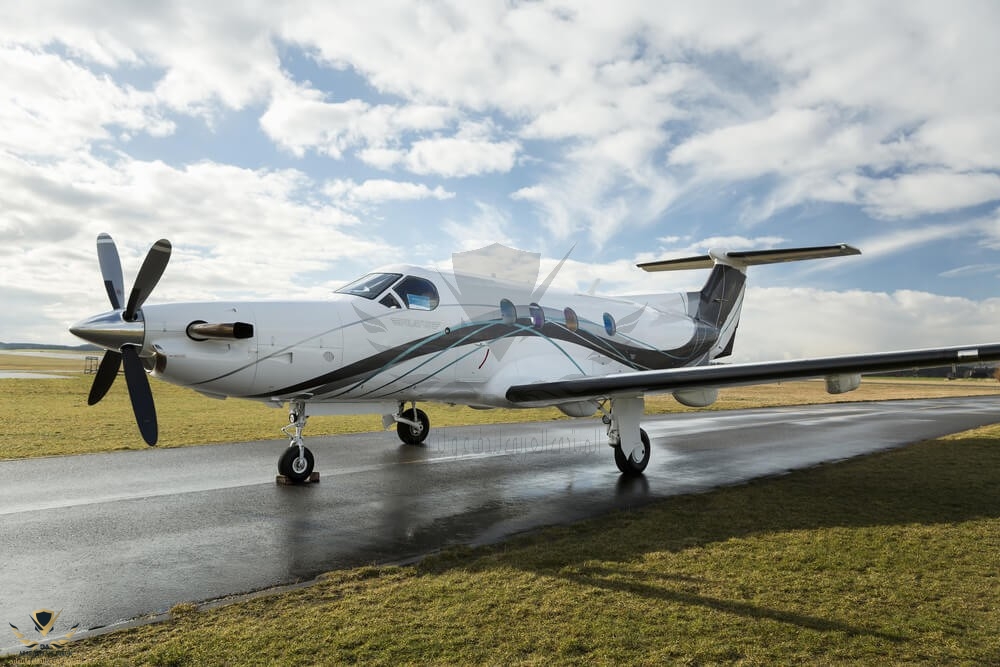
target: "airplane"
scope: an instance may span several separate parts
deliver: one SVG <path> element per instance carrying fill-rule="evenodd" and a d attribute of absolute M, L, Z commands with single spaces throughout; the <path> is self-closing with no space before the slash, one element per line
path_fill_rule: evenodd
<path fill-rule="evenodd" d="M 145 442 L 154 446 L 158 437 L 156 414 L 147 374 L 215 398 L 235 397 L 287 408 L 289 444 L 278 459 L 278 472 L 296 484 L 309 480 L 316 461 L 302 438 L 309 414 L 382 414 L 385 429 L 395 426 L 402 443 L 419 446 L 428 436 L 431 423 L 417 402 L 457 404 L 483 409 L 554 406 L 572 418 L 601 414 L 618 471 L 627 477 L 643 474 L 651 455 L 649 436 L 641 426 L 645 394 L 669 392 L 685 406 L 707 407 L 717 399 L 719 388 L 823 377 L 832 395 L 857 389 L 863 373 L 1000 360 L 1000 343 L 791 360 L 722 364 L 717 361 L 732 354 L 750 266 L 857 255 L 861 252 L 848 244 L 751 251 L 714 249 L 703 255 L 638 264 L 647 272 L 709 269 L 707 280 L 700 291 L 612 297 L 557 292 L 547 289 L 569 255 L 536 287 L 539 255 L 498 245 L 453 255 L 453 271 L 402 264 L 382 267 L 336 290 L 327 300 L 145 304 L 171 258 L 171 243 L 162 238 L 148 251 L 126 301 L 120 258 L 112 237 L 104 232 L 97 237 L 98 261 L 112 310 L 72 325 L 71 333 L 105 349 L 87 400 L 93 406 L 107 393 L 122 366 L 136 422 Z"/>

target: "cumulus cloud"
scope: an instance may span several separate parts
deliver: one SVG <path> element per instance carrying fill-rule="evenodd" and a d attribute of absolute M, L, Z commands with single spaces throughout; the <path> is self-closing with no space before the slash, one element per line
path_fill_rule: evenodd
<path fill-rule="evenodd" d="M 261 128 L 273 141 L 301 158 L 309 148 L 339 160 L 347 149 L 367 151 L 370 164 L 389 168 L 398 160 L 386 156 L 399 153 L 387 147 L 400 143 L 400 136 L 408 132 L 436 130 L 446 126 L 455 115 L 454 111 L 440 106 L 418 105 L 371 105 L 357 98 L 340 101 L 330 101 L 322 91 L 303 87 L 282 87 L 275 91 L 267 109 L 260 119 Z"/>
<path fill-rule="evenodd" d="M 356 218 L 338 208 L 313 202 L 301 195 L 317 186 L 304 173 L 293 170 L 252 170 L 205 162 L 178 169 L 165 164 L 123 158 L 108 165 L 86 157 L 42 166 L 9 159 L 0 159 L 0 191 L 20 193 L 14 209 L 9 211 L 0 229 L 4 247 L 14 243 L 19 251 L 5 255 L 0 290 L 12 294 L 29 284 L 42 295 L 37 304 L 59 302 L 63 326 L 36 328 L 38 322 L 5 318 L 3 338 L 66 340 L 65 324 L 105 308 L 94 244 L 98 232 L 110 232 L 117 240 L 126 276 L 132 276 L 154 239 L 164 237 L 174 240 L 175 252 L 153 300 L 190 300 L 236 297 L 321 296 L 351 275 L 313 282 L 307 276 L 328 271 L 332 265 L 348 260 L 369 262 L 371 257 L 396 252 L 369 229 L 356 228 Z M 52 280 L 53 276 L 72 276 L 74 280 Z"/>
<path fill-rule="evenodd" d="M 358 184 L 351 179 L 332 181 L 326 184 L 323 189 L 326 194 L 336 200 L 345 200 L 351 203 L 368 203 L 401 200 L 433 199 L 442 200 L 454 198 L 455 193 L 447 191 L 441 185 L 430 189 L 427 185 L 418 183 L 394 181 L 386 179 L 371 179 Z"/>
<path fill-rule="evenodd" d="M 472 250 L 488 246 L 496 242 L 513 248 L 515 244 L 510 235 L 512 223 L 510 216 L 500 209 L 483 202 L 476 202 L 477 213 L 469 219 L 458 220 L 450 219 L 444 221 L 441 227 L 443 232 L 450 237 L 456 251 Z"/>
<path fill-rule="evenodd" d="M 960 345 L 995 340 L 995 323 L 1000 315 L 1000 298 L 981 301 L 906 290 L 889 293 L 857 290 L 833 291 L 804 288 L 750 288 L 747 293 L 733 361 L 750 361 L 910 349 L 934 345 Z"/>
<path fill-rule="evenodd" d="M 21 155 L 46 156 L 67 154 L 93 142 L 112 138 L 115 131 L 135 132 L 140 131 L 157 136 L 169 135 L 174 129 L 174 123 L 163 116 L 156 98 L 153 94 L 117 84 L 108 76 L 99 75 L 81 66 L 52 54 L 19 47 L 0 47 L 0 69 L 4 71 L 5 85 L 0 95 L 0 126 L 6 129 L 0 133 L 0 148 Z"/>
<path fill-rule="evenodd" d="M 863 197 L 866 208 L 879 217 L 912 217 L 919 214 L 936 213 L 964 208 L 1000 199 L 1000 176 L 994 173 L 959 173 L 944 171 L 921 171 L 868 182 Z"/>

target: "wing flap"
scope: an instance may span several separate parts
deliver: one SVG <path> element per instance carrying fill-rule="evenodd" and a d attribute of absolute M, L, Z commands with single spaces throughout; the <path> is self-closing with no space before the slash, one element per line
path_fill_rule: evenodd
<path fill-rule="evenodd" d="M 701 387 L 718 388 L 743 385 L 764 384 L 788 380 L 816 378 L 834 374 L 886 372 L 918 367 L 931 367 L 1000 360 L 1000 343 L 991 344 L 827 357 L 810 359 L 704 366 L 633 372 L 510 386 L 505 395 L 510 402 L 544 404 L 572 399 L 664 392 Z"/>

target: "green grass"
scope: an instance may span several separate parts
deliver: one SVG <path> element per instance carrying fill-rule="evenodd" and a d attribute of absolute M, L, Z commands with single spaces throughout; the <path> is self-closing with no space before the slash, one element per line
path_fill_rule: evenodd
<path fill-rule="evenodd" d="M 492 548 L 449 550 L 410 567 L 369 567 L 331 573 L 315 586 L 205 611 L 182 605 L 171 621 L 73 643 L 65 656 L 17 657 L 7 663 L 130 665 L 413 663 L 762 664 L 998 664 L 1000 653 L 1000 426 L 707 493 L 670 498 L 647 508 L 529 534 Z"/>

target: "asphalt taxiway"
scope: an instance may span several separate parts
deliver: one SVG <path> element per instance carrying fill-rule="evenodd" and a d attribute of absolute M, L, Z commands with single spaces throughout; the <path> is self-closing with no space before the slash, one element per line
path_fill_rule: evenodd
<path fill-rule="evenodd" d="M 138 616 L 165 611 L 179 602 L 206 600 L 312 578 L 327 570 L 364 564 L 406 561 L 450 545 L 487 543 L 542 525 L 568 522 L 676 494 L 706 489 L 857 455 L 1000 421 L 1000 402 L 994 396 L 695 413 L 645 418 L 644 425 L 652 440 L 652 459 L 644 477 L 629 479 L 619 476 L 600 421 L 587 420 L 433 429 L 424 447 L 401 446 L 393 432 L 307 438 L 322 476 L 321 483 L 298 487 L 275 485 L 275 462 L 286 443 L 280 440 L 0 462 L 0 622 L 30 627 L 29 613 L 39 608 L 62 610 L 59 627 L 79 622 L 81 629 L 112 625 Z M 0 628 L 0 652 L 19 648 L 13 634 Z"/>

